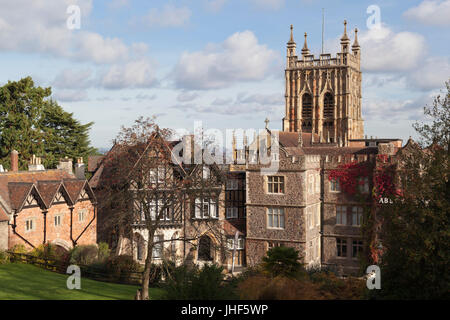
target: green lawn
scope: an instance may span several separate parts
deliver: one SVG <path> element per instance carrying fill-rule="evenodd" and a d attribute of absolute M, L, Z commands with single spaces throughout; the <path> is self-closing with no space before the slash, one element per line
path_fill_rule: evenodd
<path fill-rule="evenodd" d="M 138 286 L 116 284 L 97 281 L 81 277 L 81 290 L 71 290 L 67 289 L 66 283 L 68 275 L 60 274 L 46 270 L 40 268 L 32 265 L 16 263 L 4 264 L 0 266 L 0 300 L 100 300 L 125 300 L 134 299 Z M 163 291 L 160 289 L 152 288 L 149 296 L 153 299 L 159 299 Z"/>

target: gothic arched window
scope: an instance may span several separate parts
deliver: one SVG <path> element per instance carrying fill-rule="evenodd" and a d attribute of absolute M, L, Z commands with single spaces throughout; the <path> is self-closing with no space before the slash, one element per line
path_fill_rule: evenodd
<path fill-rule="evenodd" d="M 324 97 L 324 101 L 323 118 L 329 118 L 329 119 L 334 117 L 334 108 L 333 97 L 330 93 L 326 93 Z"/>
<path fill-rule="evenodd" d="M 311 127 L 311 121 L 313 113 L 312 101 L 312 97 L 308 94 L 304 94 L 302 97 L 302 114 L 303 122 L 302 126 L 305 127 Z"/>

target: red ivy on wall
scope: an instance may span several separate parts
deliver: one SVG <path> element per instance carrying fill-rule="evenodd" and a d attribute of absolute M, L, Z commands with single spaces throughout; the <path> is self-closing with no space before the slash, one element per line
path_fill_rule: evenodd
<path fill-rule="evenodd" d="M 375 205 L 372 209 L 368 221 L 367 230 L 372 230 L 367 233 L 369 245 L 369 256 L 373 263 L 377 264 L 382 254 L 383 249 L 378 248 L 379 242 L 378 237 L 378 233 L 381 227 L 383 220 L 381 216 L 377 216 L 377 209 L 384 203 L 390 203 L 394 197 L 401 196 L 401 190 L 396 188 L 394 179 L 395 173 L 395 167 L 390 163 L 388 155 L 377 155 L 375 169 L 368 162 L 360 163 L 355 161 L 339 165 L 336 169 L 331 170 L 328 176 L 330 181 L 334 180 L 339 182 L 342 191 L 349 195 L 360 195 L 358 186 L 364 183 L 364 178 L 369 176 L 373 170 L 373 181 L 372 198 Z M 368 198 L 359 198 L 360 201 L 366 202 Z"/>
<path fill-rule="evenodd" d="M 330 181 L 334 180 L 339 182 L 341 189 L 346 193 L 350 195 L 354 195 L 358 190 L 358 186 L 364 184 L 364 180 L 360 178 L 368 177 L 370 172 L 369 167 L 365 164 L 354 161 L 352 162 L 346 163 L 338 166 L 338 168 L 330 171 L 328 177 Z"/>

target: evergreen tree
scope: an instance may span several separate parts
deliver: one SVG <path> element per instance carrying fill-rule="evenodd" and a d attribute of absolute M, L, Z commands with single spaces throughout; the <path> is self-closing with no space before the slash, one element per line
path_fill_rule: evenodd
<path fill-rule="evenodd" d="M 67 157 L 74 159 L 78 157 L 86 157 L 96 152 L 90 145 L 88 133 L 93 123 L 82 124 L 74 118 L 72 113 L 65 112 L 56 102 L 49 98 L 51 94 L 51 88 L 36 87 L 30 76 L 16 82 L 10 81 L 0 89 L 0 163 L 6 168 L 10 169 L 10 152 L 15 149 L 19 152 L 19 169 L 27 169 L 27 165 L 33 154 L 42 158 L 45 168 L 55 168 L 60 158 Z"/>

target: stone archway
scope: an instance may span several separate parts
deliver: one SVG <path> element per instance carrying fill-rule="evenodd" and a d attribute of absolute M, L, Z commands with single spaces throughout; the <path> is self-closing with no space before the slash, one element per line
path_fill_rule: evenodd
<path fill-rule="evenodd" d="M 56 250 L 60 253 L 62 253 L 69 252 L 73 247 L 70 243 L 64 240 L 60 239 L 56 239 L 50 242 L 51 245 L 56 246 Z"/>

